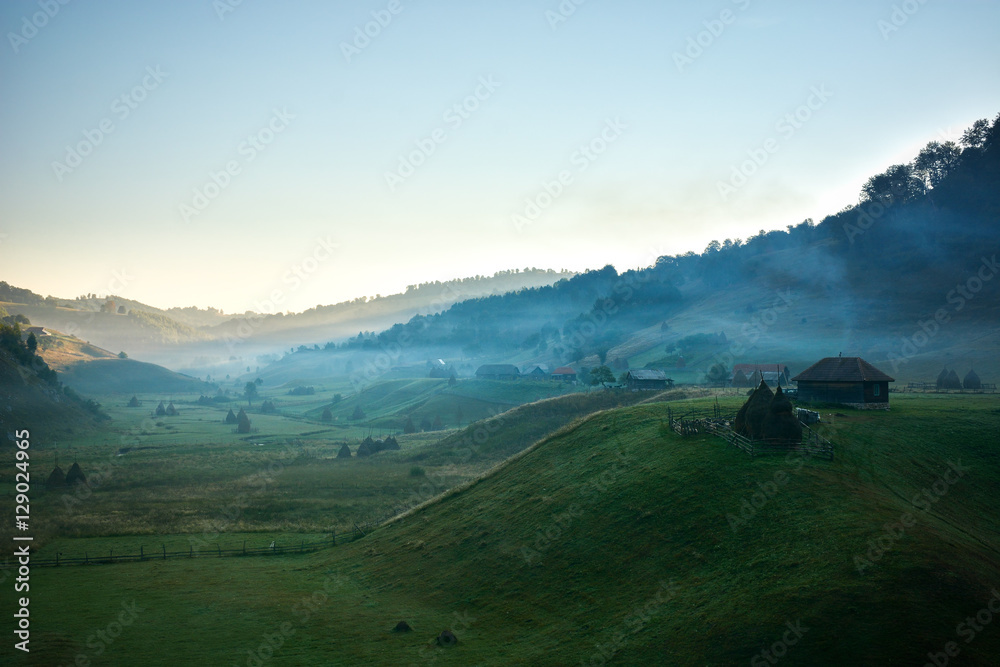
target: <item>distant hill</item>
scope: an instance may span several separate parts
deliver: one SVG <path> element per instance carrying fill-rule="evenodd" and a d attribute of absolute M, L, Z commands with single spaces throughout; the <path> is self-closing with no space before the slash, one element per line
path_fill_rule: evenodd
<path fill-rule="evenodd" d="M 82 399 L 71 389 L 63 387 L 57 378 L 56 372 L 50 369 L 41 358 L 31 353 L 22 340 L 20 330 L 0 324 L 0 446 L 12 445 L 16 430 L 27 429 L 32 434 L 32 444 L 49 444 L 62 438 L 75 437 L 92 428 L 106 418 L 95 402 Z"/>
<path fill-rule="evenodd" d="M 68 366 L 60 375 L 66 383 L 83 393 L 93 395 L 147 393 L 160 393 L 215 392 L 215 386 L 151 363 L 128 359 L 97 359 Z"/>

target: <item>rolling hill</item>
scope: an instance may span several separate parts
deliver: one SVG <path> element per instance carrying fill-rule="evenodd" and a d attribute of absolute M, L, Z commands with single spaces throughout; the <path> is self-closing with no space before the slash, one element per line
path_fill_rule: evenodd
<path fill-rule="evenodd" d="M 79 578 L 63 567 L 33 570 L 32 612 L 44 618 L 71 603 L 75 611 L 59 628 L 38 629 L 39 660 L 62 661 L 84 647 L 73 643 L 107 624 L 108 610 L 133 601 L 142 609 L 135 626 L 122 633 L 110 655 L 147 663 L 168 652 L 174 661 L 230 664 L 266 657 L 268 664 L 406 664 L 477 665 L 658 664 L 683 665 L 782 664 L 922 664 L 945 650 L 959 649 L 963 664 L 989 665 L 1000 652 L 1000 632 L 973 619 L 994 600 L 1000 564 L 1000 520 L 992 509 L 1000 484 L 1000 465 L 982 434 L 996 431 L 1000 421 L 992 397 L 907 397 L 896 400 L 891 413 L 827 416 L 826 434 L 838 445 L 835 461 L 749 457 L 712 436 L 681 437 L 662 427 L 666 405 L 654 403 L 603 411 L 559 431 L 493 471 L 353 543 L 312 555 L 165 561 L 91 567 Z M 187 630 L 149 643 L 148 632 L 194 617 Z M 433 638 L 450 628 L 459 641 L 449 649 L 435 645 Z M 403 619 L 415 630 L 411 633 L 390 632 Z M 709 398 L 689 402 L 692 408 L 709 409 Z"/>

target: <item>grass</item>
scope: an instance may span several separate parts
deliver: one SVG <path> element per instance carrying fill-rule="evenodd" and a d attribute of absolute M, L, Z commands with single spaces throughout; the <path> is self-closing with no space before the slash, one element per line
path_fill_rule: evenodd
<path fill-rule="evenodd" d="M 641 664 L 742 665 L 781 639 L 789 622 L 807 628 L 782 664 L 922 664 L 949 641 L 959 641 L 963 664 L 989 664 L 1000 651 L 1000 629 L 987 624 L 968 644 L 956 634 L 956 625 L 985 606 L 1000 576 L 1000 517 L 994 509 L 1000 486 L 1000 463 L 994 452 L 1000 409 L 996 396 L 893 396 L 891 412 L 824 411 L 823 434 L 838 445 L 834 462 L 754 459 L 710 436 L 685 438 L 661 433 L 667 405 L 654 403 L 618 407 L 574 422 L 499 468 L 357 542 L 314 554 L 247 559 L 211 559 L 33 570 L 32 577 L 33 653 L 11 664 L 68 664 L 77 653 L 96 657 L 86 642 L 132 601 L 143 610 L 99 656 L 103 664 L 253 664 L 249 651 L 271 655 L 266 664 L 325 665 L 378 664 Z M 908 512 L 916 521 L 860 574 L 854 560 Z M 969 469 L 925 511 L 912 498 L 942 483 L 949 460 Z M 447 627 L 455 631 L 460 643 L 449 650 L 427 644 Z M 709 410 L 714 397 L 674 403 L 674 410 Z M 745 509 L 762 487 L 784 480 L 752 513 Z M 314 489 L 321 476 L 303 482 L 302 495 L 324 495 Z M 391 628 L 405 619 L 416 632 L 393 635 Z M 724 411 L 736 408 L 741 397 L 720 397 Z M 409 479 L 410 464 L 399 462 L 398 475 Z M 252 457 L 232 465 L 253 470 Z M 39 509 L 38 522 L 51 521 L 48 510 Z M 439 472 L 422 460 L 429 479 Z M 728 515 L 739 516 L 745 516 L 734 529 Z"/>

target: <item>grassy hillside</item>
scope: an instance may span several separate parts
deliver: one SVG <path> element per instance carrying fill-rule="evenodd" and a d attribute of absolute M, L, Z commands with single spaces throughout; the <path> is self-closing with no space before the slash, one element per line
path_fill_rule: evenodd
<path fill-rule="evenodd" d="M 352 544 L 307 556 L 153 562 L 126 565 L 33 570 L 32 611 L 38 652 L 11 664 L 51 664 L 93 651 L 86 639 L 115 619 L 123 603 L 137 610 L 134 624 L 101 651 L 102 664 L 254 664 L 252 655 L 268 657 L 267 664 L 325 665 L 376 664 L 662 664 L 695 665 L 766 664 L 763 649 L 784 657 L 783 664 L 922 664 L 952 641 L 961 652 L 961 664 L 988 665 L 1000 651 L 1000 634 L 988 623 L 973 631 L 963 620 L 986 608 L 1000 574 L 1000 518 L 992 508 L 1000 486 L 1000 466 L 989 437 L 1000 425 L 1000 409 L 992 397 L 895 397 L 892 412 L 826 416 L 825 433 L 838 444 L 835 462 L 777 458 L 752 460 L 713 437 L 681 438 L 661 429 L 665 405 L 647 404 L 603 412 L 548 439 L 486 478 Z M 457 646 L 446 649 L 427 643 L 448 627 L 460 638 Z M 409 635 L 389 632 L 402 619 L 416 630 Z M 41 622 L 59 617 L 59 628 Z"/>
<path fill-rule="evenodd" d="M 128 359 L 110 358 L 74 364 L 64 369 L 60 376 L 65 383 L 86 394 L 178 393 L 195 392 L 214 392 L 214 386 L 154 364 Z"/>

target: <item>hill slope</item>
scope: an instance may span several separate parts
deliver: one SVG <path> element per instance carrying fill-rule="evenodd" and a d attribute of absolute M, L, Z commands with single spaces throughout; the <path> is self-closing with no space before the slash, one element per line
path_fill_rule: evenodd
<path fill-rule="evenodd" d="M 39 588 L 31 611 L 45 619 L 72 600 L 77 610 L 58 631 L 45 629 L 38 641 L 72 657 L 73 641 L 106 624 L 107 610 L 120 604 L 123 587 L 143 610 L 136 627 L 123 634 L 109 654 L 148 664 L 168 652 L 173 660 L 244 664 L 263 645 L 270 664 L 404 664 L 479 665 L 656 664 L 687 665 L 768 664 L 762 650 L 784 658 L 783 664 L 922 664 L 952 641 L 961 650 L 962 664 L 987 665 L 1000 653 L 1000 634 L 987 624 L 974 632 L 963 620 L 987 607 L 1000 576 L 1000 518 L 992 508 L 1000 486 L 1000 463 L 981 434 L 997 431 L 1000 416 L 991 397 L 896 399 L 891 413 L 852 415 L 825 427 L 838 446 L 835 462 L 750 458 L 713 437 L 682 438 L 661 429 L 665 405 L 647 404 L 600 413 L 551 437 L 478 482 L 350 544 L 310 556 L 158 562 L 91 568 L 77 578 L 66 568 L 32 571 Z M 150 644 L 147 632 L 193 616 L 200 619 L 183 634 Z M 445 628 L 453 629 L 460 643 L 447 650 L 428 643 Z M 416 632 L 391 634 L 398 620 L 406 620 Z"/>

